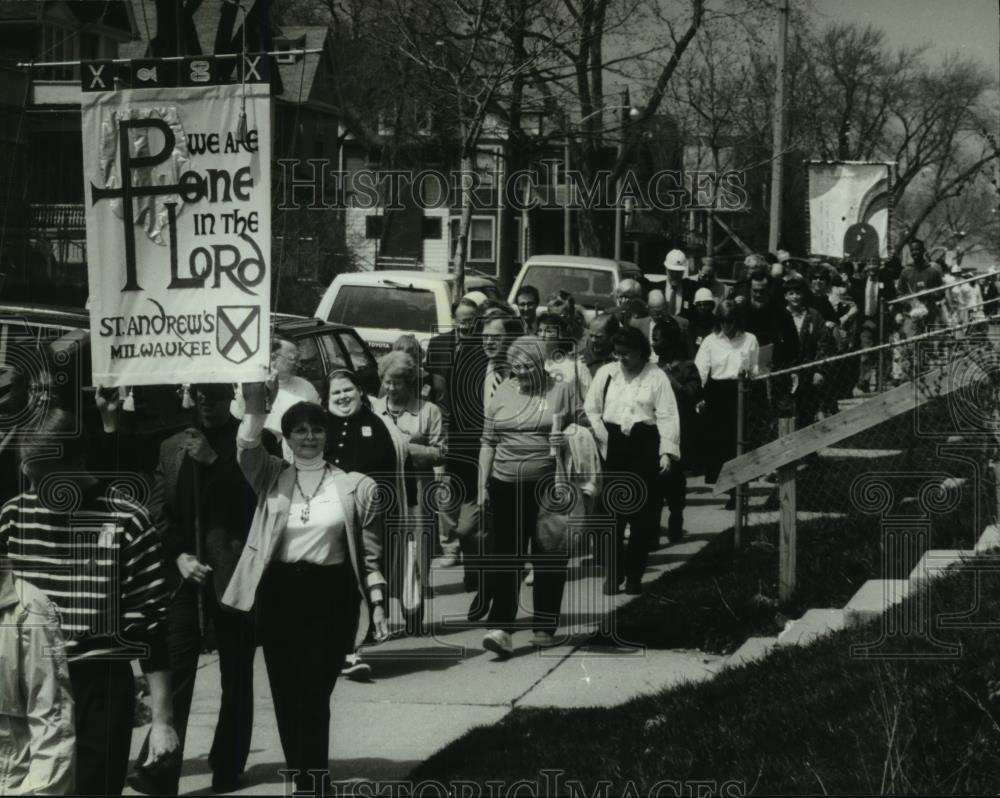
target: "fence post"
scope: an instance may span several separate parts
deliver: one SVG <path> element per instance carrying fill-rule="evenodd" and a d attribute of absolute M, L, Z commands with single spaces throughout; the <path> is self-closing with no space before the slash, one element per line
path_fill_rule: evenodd
<path fill-rule="evenodd" d="M 796 588 L 796 485 L 795 480 L 797 463 L 793 462 L 778 468 L 778 479 L 780 504 L 779 525 L 779 600 L 784 603 L 790 600 Z M 780 438 L 793 433 L 795 426 L 795 418 L 778 418 L 778 432 Z"/>
<path fill-rule="evenodd" d="M 736 455 L 740 456 L 743 452 L 745 427 L 745 405 L 746 377 L 741 370 L 738 376 L 737 406 L 736 443 Z M 734 547 L 739 549 L 741 545 L 743 518 L 743 493 L 742 484 L 737 484 L 734 493 L 735 516 L 734 521 Z"/>
<path fill-rule="evenodd" d="M 886 310 L 883 294 L 879 291 L 877 298 L 876 307 L 878 318 L 878 335 L 877 346 L 881 346 L 885 344 L 885 316 Z M 884 389 L 884 350 L 877 350 L 877 386 L 876 390 L 881 393 Z"/>

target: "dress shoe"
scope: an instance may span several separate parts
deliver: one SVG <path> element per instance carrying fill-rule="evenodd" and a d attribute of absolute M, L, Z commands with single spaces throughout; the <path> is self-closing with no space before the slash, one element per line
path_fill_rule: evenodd
<path fill-rule="evenodd" d="M 603 584 L 603 595 L 617 595 L 620 591 L 621 580 L 614 580 L 606 577 Z"/>
<path fill-rule="evenodd" d="M 633 596 L 642 594 L 641 580 L 637 579 L 630 579 L 626 579 L 625 594 Z"/>

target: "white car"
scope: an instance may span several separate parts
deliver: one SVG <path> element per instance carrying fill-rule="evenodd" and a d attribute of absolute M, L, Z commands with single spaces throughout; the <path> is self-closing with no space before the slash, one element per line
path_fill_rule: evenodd
<path fill-rule="evenodd" d="M 528 258 L 515 279 L 509 295 L 509 302 L 513 305 L 521 285 L 530 285 L 539 290 L 540 303 L 543 307 L 548 296 L 558 290 L 565 290 L 572 294 L 577 305 L 583 311 L 585 320 L 589 321 L 600 310 L 608 310 L 615 306 L 614 292 L 620 282 L 628 277 L 643 284 L 643 276 L 638 266 L 630 262 L 594 257 L 559 255 L 536 255 Z"/>
<path fill-rule="evenodd" d="M 376 357 L 388 352 L 397 338 L 405 333 L 412 333 L 425 349 L 431 336 L 452 328 L 452 306 L 458 297 L 454 296 L 455 278 L 453 274 L 401 270 L 389 271 L 354 272 L 337 275 L 326 291 L 315 312 L 316 317 L 354 327 Z M 487 276 L 465 275 L 465 292 L 478 291 L 495 298 L 498 294 L 495 281 Z"/>

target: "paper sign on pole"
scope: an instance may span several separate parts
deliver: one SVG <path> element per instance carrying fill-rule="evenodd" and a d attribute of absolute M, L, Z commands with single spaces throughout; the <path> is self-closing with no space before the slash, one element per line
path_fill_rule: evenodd
<path fill-rule="evenodd" d="M 890 163 L 810 162 L 808 166 L 809 189 L 808 194 L 808 208 L 810 232 L 810 253 L 817 255 L 863 260 L 889 257 L 889 233 Z"/>
<path fill-rule="evenodd" d="M 109 386 L 209 382 L 246 382 L 264 379 L 269 366 L 271 218 L 269 87 L 260 57 L 242 56 L 242 64 L 205 57 L 170 63 L 133 64 L 125 75 L 132 88 L 121 88 L 123 67 L 108 61 L 83 65 L 82 118 L 93 383 Z M 244 111 L 246 135 L 239 119 Z"/>

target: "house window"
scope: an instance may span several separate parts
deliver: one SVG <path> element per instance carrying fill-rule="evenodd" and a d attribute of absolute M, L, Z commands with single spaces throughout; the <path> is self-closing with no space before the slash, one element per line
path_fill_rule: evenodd
<path fill-rule="evenodd" d="M 73 30 L 45 23 L 42 27 L 42 39 L 41 60 L 50 61 L 68 61 L 79 60 L 79 43 L 78 34 Z M 41 74 L 42 80 L 61 81 L 72 81 L 78 73 L 78 69 L 71 66 L 55 66 L 42 68 Z"/>
<path fill-rule="evenodd" d="M 473 217 L 470 221 L 469 239 L 467 255 L 467 262 L 493 262 L 495 258 L 495 219 L 491 217 Z M 454 217 L 451 221 L 451 244 L 452 259 L 453 261 L 457 252 L 460 224 L 460 219 Z"/>
<path fill-rule="evenodd" d="M 499 167 L 498 162 L 498 153 L 494 150 L 477 150 L 474 155 L 473 166 L 481 181 L 483 186 L 492 186 L 495 181 L 495 177 Z"/>
<path fill-rule="evenodd" d="M 377 135 L 381 137 L 390 137 L 394 135 L 395 126 L 392 123 L 395 117 L 395 113 L 391 111 L 380 111 L 377 116 Z"/>
<path fill-rule="evenodd" d="M 415 131 L 418 136 L 428 136 L 432 135 L 433 129 L 433 118 L 432 111 L 429 109 L 423 112 L 419 110 L 416 111 Z"/>
<path fill-rule="evenodd" d="M 422 221 L 422 237 L 426 240 L 440 240 L 442 237 L 442 219 L 438 217 L 424 217 Z"/>

